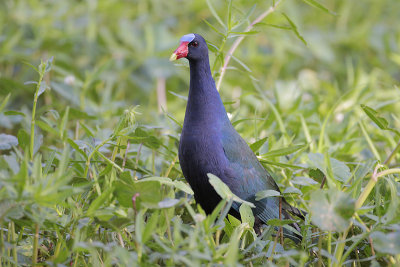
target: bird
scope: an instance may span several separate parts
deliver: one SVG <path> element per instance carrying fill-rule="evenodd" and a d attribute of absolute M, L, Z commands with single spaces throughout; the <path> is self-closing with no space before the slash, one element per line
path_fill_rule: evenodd
<path fill-rule="evenodd" d="M 281 200 L 281 219 L 292 219 L 291 214 L 304 220 L 304 214 L 287 202 L 283 196 L 266 198 L 256 201 L 256 193 L 263 190 L 274 190 L 280 192 L 279 188 L 272 177 L 259 161 L 254 153 L 246 142 L 235 129 L 231 123 L 213 79 L 210 68 L 207 43 L 201 35 L 191 33 L 183 36 L 178 47 L 170 57 L 170 62 L 184 57 L 189 61 L 190 73 L 190 85 L 184 121 L 180 138 L 178 154 L 182 173 L 194 192 L 195 200 L 207 214 L 211 214 L 222 199 L 209 182 L 208 174 L 210 173 L 221 179 L 237 197 L 254 204 L 252 211 L 255 218 L 254 230 L 259 234 L 262 226 L 267 224 L 268 220 L 280 218 L 279 204 Z M 282 234 L 297 243 L 301 242 L 302 238 L 298 224 L 293 222 L 291 226 L 296 229 L 298 233 L 284 228 Z M 229 213 L 240 220 L 240 203 L 234 202 Z"/>

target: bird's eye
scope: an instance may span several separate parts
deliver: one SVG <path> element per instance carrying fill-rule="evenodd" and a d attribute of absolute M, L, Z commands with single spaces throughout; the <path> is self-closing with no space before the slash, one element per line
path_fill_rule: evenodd
<path fill-rule="evenodd" d="M 191 46 L 196 47 L 198 46 L 198 42 L 194 41 L 196 42 L 192 42 L 191 45 Z"/>

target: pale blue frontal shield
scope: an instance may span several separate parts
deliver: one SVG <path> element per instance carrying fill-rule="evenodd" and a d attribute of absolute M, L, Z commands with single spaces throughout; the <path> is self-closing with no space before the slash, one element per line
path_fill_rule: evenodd
<path fill-rule="evenodd" d="M 180 42 L 188 42 L 190 43 L 195 37 L 196 36 L 192 33 L 182 36 L 182 39 L 181 37 Z"/>

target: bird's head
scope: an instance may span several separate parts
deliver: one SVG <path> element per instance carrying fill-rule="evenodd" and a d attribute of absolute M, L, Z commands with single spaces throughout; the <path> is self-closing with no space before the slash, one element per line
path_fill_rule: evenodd
<path fill-rule="evenodd" d="M 201 58 L 208 57 L 208 49 L 207 44 L 203 37 L 197 34 L 189 33 L 191 34 L 184 35 L 180 40 L 180 44 L 179 46 L 170 57 L 170 61 L 173 61 L 182 58 L 186 58 L 189 60 L 197 60 Z"/>

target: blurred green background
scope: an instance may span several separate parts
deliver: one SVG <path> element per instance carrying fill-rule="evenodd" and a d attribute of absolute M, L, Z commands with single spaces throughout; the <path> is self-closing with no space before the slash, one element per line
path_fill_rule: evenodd
<path fill-rule="evenodd" d="M 29 108 L 33 92 L 33 88 L 22 83 L 37 78 L 32 69 L 22 62 L 38 65 L 39 61 L 54 56 L 55 67 L 49 79 L 51 90 L 40 100 L 49 107 L 59 107 L 67 105 L 107 119 L 129 106 L 140 104 L 142 113 L 140 120 L 156 124 L 158 120 L 157 97 L 157 81 L 162 84 L 165 80 L 167 110 L 182 121 L 185 102 L 171 93 L 187 95 L 188 87 L 188 69 L 177 67 L 167 61 L 182 35 L 191 32 L 202 34 L 211 43 L 218 46 L 223 38 L 204 23 L 204 19 L 222 31 L 221 27 L 212 15 L 205 1 L 26 1 L 13 1 L 3 0 L 0 4 L 0 84 L 2 97 L 12 92 L 11 106 L 17 109 Z M 254 98 L 256 94 L 255 83 L 285 110 L 290 110 L 298 95 L 302 95 L 310 106 L 318 106 L 322 113 L 331 106 L 337 98 L 356 86 L 371 88 L 362 91 L 353 104 L 343 108 L 348 110 L 358 103 L 392 100 L 398 96 L 398 91 L 392 89 L 400 78 L 400 59 L 398 15 L 400 8 L 400 1 L 320 1 L 324 6 L 337 13 L 337 17 L 330 15 L 301 1 L 291 1 L 282 2 L 276 11 L 265 19 L 264 23 L 285 26 L 289 25 L 281 12 L 285 12 L 295 24 L 308 45 L 304 45 L 292 31 L 261 25 L 255 27 L 259 34 L 247 37 L 234 54 L 252 71 L 250 73 L 234 60 L 229 65 L 238 69 L 228 71 L 223 83 L 221 91 L 224 101 L 238 101 L 241 95 L 242 100 L 251 104 L 240 108 L 245 113 L 240 116 L 247 117 L 248 108 L 264 112 L 268 106 Z M 252 20 L 269 7 L 272 1 L 234 1 L 233 16 L 238 21 L 251 12 L 248 21 Z M 226 1 L 213 1 L 213 5 L 224 21 L 226 16 Z M 11 132 L 17 118 L 2 118 L 2 128 Z M 226 51 L 235 38 L 227 40 Z M 238 108 L 227 106 L 231 113 Z M 244 22 L 239 31 L 248 26 Z M 182 65 L 187 66 L 185 60 L 181 60 Z M 211 63 L 215 59 L 211 52 Z"/>

